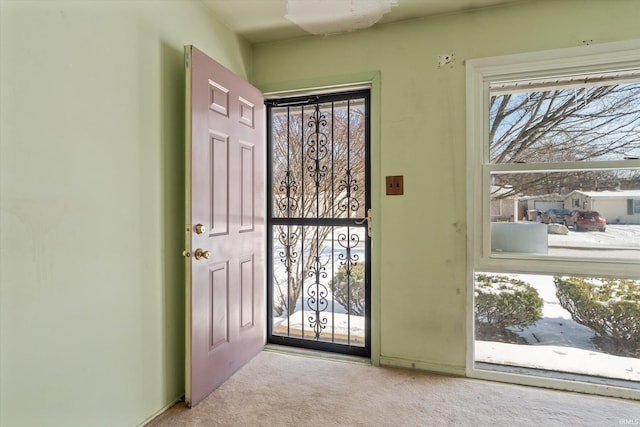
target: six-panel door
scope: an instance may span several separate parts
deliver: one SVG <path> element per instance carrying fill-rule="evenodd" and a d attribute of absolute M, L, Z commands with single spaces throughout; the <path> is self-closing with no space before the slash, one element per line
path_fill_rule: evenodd
<path fill-rule="evenodd" d="M 265 151 L 264 102 L 262 93 L 245 81 L 192 46 L 185 46 L 187 81 L 187 250 L 187 300 L 186 401 L 189 406 L 194 406 L 228 378 L 263 348 L 265 324 L 265 260 L 264 211 Z"/>

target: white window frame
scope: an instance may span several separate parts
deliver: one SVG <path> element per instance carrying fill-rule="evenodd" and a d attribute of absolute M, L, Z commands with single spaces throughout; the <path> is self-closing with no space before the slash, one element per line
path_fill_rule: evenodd
<path fill-rule="evenodd" d="M 549 171 L 548 166 L 539 164 L 491 165 L 488 160 L 489 87 L 492 82 L 535 79 L 542 79 L 546 77 L 636 69 L 640 69 L 640 39 L 628 41 L 487 58 L 466 60 L 467 155 L 467 376 L 480 378 L 636 399 L 640 400 L 640 391 L 636 390 L 556 379 L 487 371 L 474 368 L 474 271 L 507 273 L 599 275 L 615 277 L 640 278 L 640 263 L 632 260 L 594 260 L 584 261 L 579 259 L 517 254 L 492 254 L 489 240 L 490 226 L 490 205 L 488 196 L 491 172 L 516 169 L 529 172 Z M 640 167 L 640 160 L 603 161 L 589 164 L 588 169 L 623 169 Z M 569 163 L 553 166 L 555 171 L 585 169 L 585 163 Z"/>

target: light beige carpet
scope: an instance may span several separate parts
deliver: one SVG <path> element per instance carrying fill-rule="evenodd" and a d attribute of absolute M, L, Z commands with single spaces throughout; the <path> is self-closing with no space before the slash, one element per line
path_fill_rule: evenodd
<path fill-rule="evenodd" d="M 264 351 L 193 409 L 187 409 L 183 403 L 179 403 L 151 422 L 148 426 L 293 426 L 297 427 L 310 426 L 508 426 L 613 426 L 640 425 L 640 402 L 601 397 L 418 372 Z"/>

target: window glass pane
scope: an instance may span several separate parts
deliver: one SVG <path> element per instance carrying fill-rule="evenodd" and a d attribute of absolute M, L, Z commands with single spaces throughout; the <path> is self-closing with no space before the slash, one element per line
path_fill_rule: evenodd
<path fill-rule="evenodd" d="M 271 112 L 271 138 L 273 198 L 272 217 L 300 217 L 302 205 L 302 190 L 301 186 L 302 174 L 302 155 L 301 151 L 302 141 L 302 107 L 272 107 Z"/>
<path fill-rule="evenodd" d="M 495 173 L 491 175 L 490 211 L 491 219 L 491 246 L 493 254 L 506 253 L 523 253 L 582 259 L 587 258 L 640 260 L 640 214 L 636 209 L 640 201 L 640 169 L 625 169 L 621 170 L 604 170 L 553 172 Z"/>
<path fill-rule="evenodd" d="M 366 138 L 366 114 L 364 97 L 346 100 L 301 106 L 275 107 L 271 109 L 271 138 L 273 186 L 273 197 L 272 216 L 279 218 L 360 218 L 365 216 L 366 196 L 365 192 L 366 166 L 365 152 Z"/>
<path fill-rule="evenodd" d="M 365 330 L 366 292 L 364 275 L 366 262 L 365 231 L 364 227 L 335 227 L 288 225 L 274 225 L 272 232 L 273 269 L 272 288 L 272 331 L 274 335 L 345 344 L 361 347 L 365 346 Z"/>
<path fill-rule="evenodd" d="M 492 90 L 489 109 L 489 162 L 494 163 L 540 163 L 612 160 L 640 157 L 640 82 L 598 86 L 578 86 L 574 84 L 567 88 L 555 88 L 551 90 L 533 90 L 505 91 Z"/>
<path fill-rule="evenodd" d="M 596 379 L 590 380 L 582 375 L 614 379 L 610 384 L 638 388 L 640 377 L 640 280 L 541 275 L 476 272 L 474 276 L 475 364 L 486 369 L 510 372 L 543 374 L 547 371 L 562 372 L 563 378 L 600 382 Z M 509 366 L 532 370 L 509 370 Z M 581 377 L 572 377 L 569 372 Z"/>

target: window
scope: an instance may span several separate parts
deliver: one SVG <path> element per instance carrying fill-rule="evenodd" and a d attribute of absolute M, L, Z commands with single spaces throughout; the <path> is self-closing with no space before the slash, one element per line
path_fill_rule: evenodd
<path fill-rule="evenodd" d="M 551 315 L 577 324 L 582 314 L 572 311 L 575 302 L 566 299 L 559 289 L 590 289 L 591 295 L 606 289 L 615 294 L 625 292 L 624 299 L 632 302 L 628 317 L 640 304 L 640 219 L 637 208 L 640 197 L 640 46 L 637 41 L 467 61 L 467 129 L 468 195 L 467 202 L 470 324 L 474 325 L 469 363 L 472 376 L 483 370 L 510 372 L 504 366 L 529 367 L 531 375 L 560 371 L 598 377 L 593 383 L 602 383 L 604 377 L 621 386 L 640 389 L 640 376 L 631 378 L 608 371 L 604 366 L 584 371 L 571 371 L 579 362 L 542 357 L 538 350 L 554 346 L 551 325 Z M 627 351 L 616 355 L 601 331 L 585 320 L 578 329 L 585 335 L 580 339 L 563 342 L 565 349 L 594 351 L 623 359 L 636 368 L 640 367 L 640 331 L 631 333 Z M 601 307 L 611 303 L 604 294 L 593 303 Z M 535 362 L 529 357 L 538 353 Z"/>

